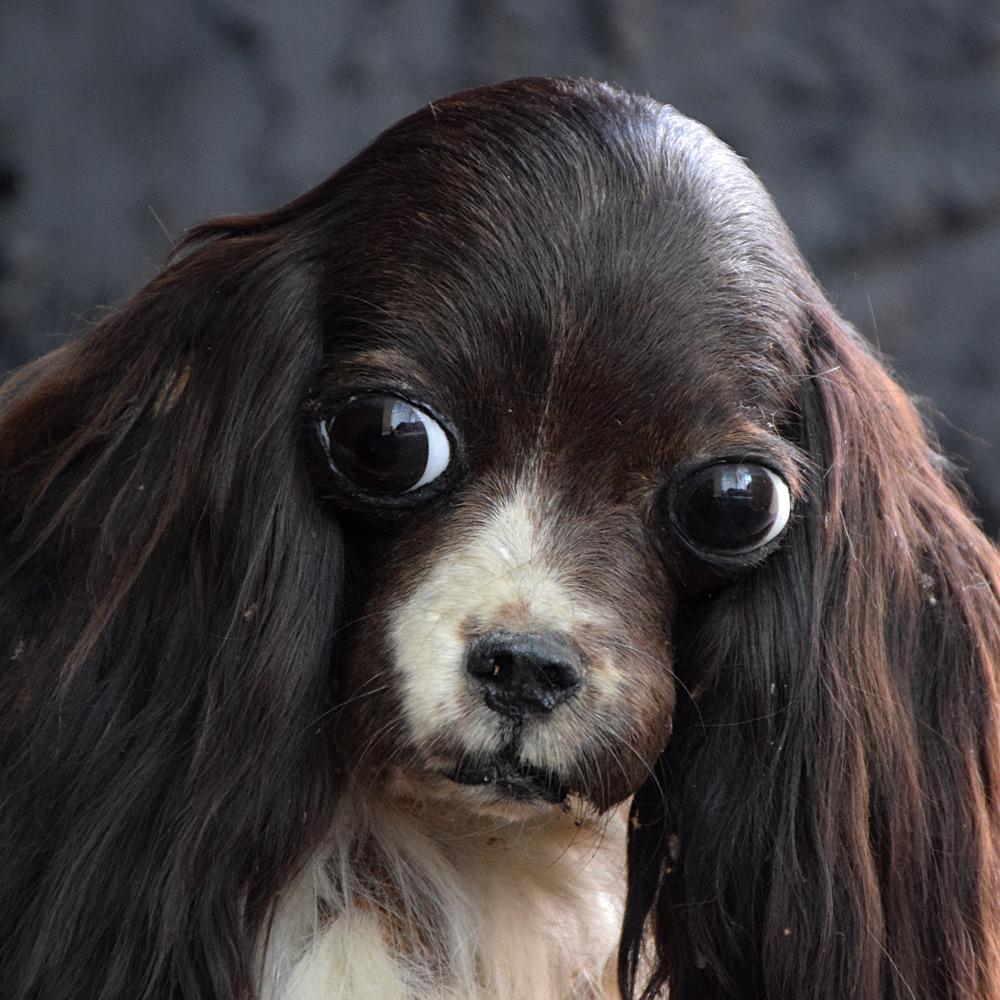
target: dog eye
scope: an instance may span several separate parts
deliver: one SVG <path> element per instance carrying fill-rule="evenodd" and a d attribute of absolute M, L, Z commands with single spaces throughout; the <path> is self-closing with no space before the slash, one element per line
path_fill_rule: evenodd
<path fill-rule="evenodd" d="M 786 526 L 792 508 L 788 485 L 775 473 L 762 465 L 747 463 L 718 463 L 701 468 L 687 477 L 677 490 L 672 511 L 674 521 L 688 543 L 696 549 L 709 554 L 732 555 L 754 551 L 776 538 Z"/>
<path fill-rule="evenodd" d="M 439 424 L 428 415 L 404 400 L 393 396 L 367 395 L 349 399 L 332 416 L 320 422 L 319 433 L 332 467 L 352 484 L 368 492 L 389 496 L 412 492 L 439 477 L 449 465 L 450 449 L 448 437 Z"/>

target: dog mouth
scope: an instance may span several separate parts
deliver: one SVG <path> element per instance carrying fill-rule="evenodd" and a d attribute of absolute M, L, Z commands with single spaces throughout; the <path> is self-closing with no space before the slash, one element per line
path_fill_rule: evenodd
<path fill-rule="evenodd" d="M 445 772 L 445 777 L 458 784 L 492 789 L 502 794 L 504 798 L 520 802 L 539 801 L 555 804 L 563 803 L 571 791 L 568 785 L 555 773 L 544 768 L 519 761 L 511 751 L 499 753 L 487 759 L 461 760 L 453 770 Z"/>

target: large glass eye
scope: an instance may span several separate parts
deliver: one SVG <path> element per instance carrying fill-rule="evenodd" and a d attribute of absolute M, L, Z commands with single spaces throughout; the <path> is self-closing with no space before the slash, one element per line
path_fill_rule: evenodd
<path fill-rule="evenodd" d="M 747 463 L 719 463 L 700 468 L 688 476 L 676 491 L 672 507 L 673 520 L 688 543 L 696 549 L 709 554 L 734 555 L 749 552 L 759 548 L 776 538 L 786 526 L 792 508 L 788 486 L 777 474 L 762 465 Z"/>
<path fill-rule="evenodd" d="M 318 432 L 332 467 L 352 484 L 367 492 L 390 496 L 412 492 L 433 481 L 445 471 L 450 461 L 450 447 L 447 435 L 438 423 L 425 413 L 398 397 L 385 395 L 365 395 L 349 399 L 331 416 L 319 422 Z"/>

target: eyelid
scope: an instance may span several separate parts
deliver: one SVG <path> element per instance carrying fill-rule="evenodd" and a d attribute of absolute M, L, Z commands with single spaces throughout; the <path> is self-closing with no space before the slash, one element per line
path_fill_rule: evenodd
<path fill-rule="evenodd" d="M 387 380 L 384 372 L 377 376 L 354 378 L 348 383 L 343 382 L 329 383 L 315 394 L 309 408 L 328 419 L 344 406 L 356 399 L 368 396 L 389 396 L 397 398 L 430 417 L 443 427 L 453 444 L 457 438 L 454 422 L 444 415 L 434 398 L 434 394 L 426 391 L 422 387 L 409 382 Z"/>
<path fill-rule="evenodd" d="M 396 395 L 415 405 L 425 405 L 436 401 L 435 378 L 426 375 L 423 368 L 415 362 L 409 363 L 401 358 L 393 363 L 363 357 L 359 360 L 350 358 L 334 361 L 317 388 L 317 395 L 330 400 L 341 399 L 348 395 L 379 394 Z"/>

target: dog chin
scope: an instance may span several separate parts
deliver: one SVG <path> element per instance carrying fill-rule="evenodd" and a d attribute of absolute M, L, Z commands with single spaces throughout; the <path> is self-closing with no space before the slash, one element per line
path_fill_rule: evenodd
<path fill-rule="evenodd" d="M 483 758 L 463 759 L 444 774 L 446 778 L 458 785 L 476 788 L 495 799 L 530 804 L 543 804 L 560 805 L 565 802 L 571 790 L 567 782 L 555 772 L 521 761 L 513 751 L 502 751 Z"/>
<path fill-rule="evenodd" d="M 439 805 L 452 812 L 504 817 L 508 819 L 528 816 L 553 809 L 587 811 L 594 809 L 585 795 L 557 772 L 519 760 L 513 751 L 500 751 L 493 753 L 449 759 L 439 758 L 420 767 L 396 767 L 391 770 L 387 788 L 390 798 L 432 808 Z"/>

